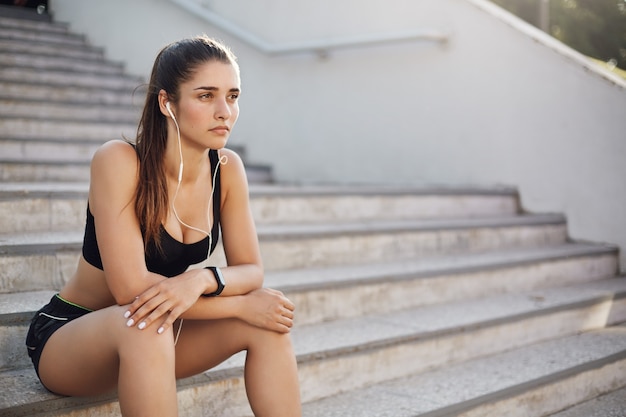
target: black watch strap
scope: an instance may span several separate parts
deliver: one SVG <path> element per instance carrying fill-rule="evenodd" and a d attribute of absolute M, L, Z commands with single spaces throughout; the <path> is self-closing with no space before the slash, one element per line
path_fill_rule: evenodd
<path fill-rule="evenodd" d="M 202 294 L 203 296 L 208 297 L 212 297 L 220 295 L 225 287 L 225 282 L 221 271 L 218 267 L 212 266 L 207 266 L 206 269 L 210 270 L 213 274 L 215 278 L 218 285 L 218 287 L 216 291 L 212 293 L 206 294 Z"/>

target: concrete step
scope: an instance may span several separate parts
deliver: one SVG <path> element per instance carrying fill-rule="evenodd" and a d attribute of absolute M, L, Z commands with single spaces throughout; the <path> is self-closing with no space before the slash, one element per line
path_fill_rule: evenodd
<path fill-rule="evenodd" d="M 45 22 L 37 22 L 19 19 L 2 18 L 0 20 L 0 39 L 23 41 L 32 43 L 53 44 L 63 45 L 69 48 L 75 46 L 82 47 L 87 44 L 84 36 L 69 32 L 64 26 Z"/>
<path fill-rule="evenodd" d="M 138 87 L 146 82 L 139 78 L 126 75 L 114 75 L 94 73 L 69 71 L 47 70 L 30 68 L 14 67 L 6 67 L 2 66 L 0 69 L 0 81 L 27 84 L 47 85 L 71 87 L 81 87 L 92 88 L 97 85 L 100 88 L 106 89 L 125 90 L 131 93 Z"/>
<path fill-rule="evenodd" d="M 38 16 L 37 20 L 24 18 L 34 14 L 34 12 L 30 13 L 24 9 L 16 9 L 13 7 L 0 6 L 0 26 L 7 29 L 20 30 L 27 32 L 43 32 L 56 33 L 62 35 L 68 33 L 68 27 L 66 23 L 51 22 L 49 18 L 44 21 L 40 19 L 45 16 Z M 13 16 L 9 16 L 7 12 L 17 12 L 23 15 L 18 17 Z"/>
<path fill-rule="evenodd" d="M 58 182 L 71 182 L 82 183 L 89 180 L 90 172 L 88 159 L 84 161 L 68 160 L 54 161 L 50 162 L 34 161 L 4 161 L 0 160 L 0 181 L 5 182 L 32 182 L 34 181 L 51 183 Z M 248 163 L 245 168 L 249 183 L 266 184 L 273 183 L 273 179 L 271 166 L 262 164 L 252 164 Z"/>
<path fill-rule="evenodd" d="M 57 22 L 34 20 L 7 16 L 3 13 L 11 11 L 18 11 L 25 12 L 27 11 L 4 6 L 0 6 L 0 27 L 7 29 L 20 30 L 27 32 L 42 32 L 53 33 L 63 35 L 68 33 L 68 29 L 67 24 Z"/>
<path fill-rule="evenodd" d="M 104 54 L 103 49 L 88 45 L 82 46 L 74 46 L 70 48 L 62 44 L 50 43 L 35 43 L 28 41 L 5 39 L 0 39 L 0 51 L 4 53 L 26 53 L 43 57 L 45 56 L 58 57 L 65 57 L 73 59 L 77 59 L 93 61 L 104 60 Z"/>
<path fill-rule="evenodd" d="M 594 406 L 606 405 L 608 414 L 597 408 L 586 408 L 582 414 L 558 413 L 558 417 L 615 417 L 624 415 L 625 397 L 619 398 L 623 391 L 617 391 L 609 397 L 590 400 L 599 394 L 611 392 L 626 385 L 626 328 L 622 325 L 549 341 L 462 363 L 439 370 L 413 375 L 342 394 L 305 405 L 303 412 L 304 417 L 378 417 L 383 416 L 406 417 L 442 417 L 446 416 L 479 417 L 543 417 L 582 401 L 591 400 Z"/>
<path fill-rule="evenodd" d="M 3 117 L 20 118 L 25 119 L 30 118 L 44 120 L 79 121 L 88 122 L 104 122 L 127 123 L 137 124 L 141 114 L 141 107 L 137 106 L 119 105 L 88 104 L 84 103 L 68 103 L 48 101 L 32 101 L 20 99 L 4 99 L 0 97 L 0 105 Z"/>
<path fill-rule="evenodd" d="M 38 181 L 57 182 L 55 181 L 72 182 L 83 182 L 89 180 L 90 171 L 88 162 L 81 163 L 75 162 L 67 162 L 61 161 L 48 163 L 23 161 L 18 162 L 0 161 L 0 180 L 3 182 L 17 182 L 22 181 L 27 182 Z"/>
<path fill-rule="evenodd" d="M 56 163 L 60 162 L 69 163 L 75 162 L 79 164 L 89 164 L 95 152 L 102 144 L 101 142 L 92 140 L 84 141 L 77 139 L 66 141 L 54 141 L 43 139 L 36 140 L 14 139 L 5 139 L 0 137 L 1 162 L 22 163 L 20 162 L 33 163 L 41 162 L 44 163 Z M 3 122 L 0 118 L 0 127 Z"/>
<path fill-rule="evenodd" d="M 34 102 L 41 101 L 43 96 L 47 102 L 74 104 L 80 104 L 88 106 L 105 105 L 129 107 L 142 106 L 145 99 L 145 93 L 143 89 L 136 89 L 134 85 L 131 87 L 127 85 L 119 89 L 111 88 L 94 88 L 93 85 L 77 87 L 78 86 L 50 85 L 31 83 L 24 83 L 17 81 L 4 81 L 0 79 L 0 97 L 7 100 L 18 101 L 26 100 L 30 102 Z"/>
<path fill-rule="evenodd" d="M 252 209 L 256 220 L 264 224 L 274 224 L 297 223 L 305 224 L 326 221 L 340 222 L 349 221 L 392 220 L 442 218 L 462 218 L 516 215 L 520 210 L 518 196 L 516 189 L 502 187 L 486 188 L 425 186 L 421 187 L 365 186 L 306 186 L 272 185 L 255 187 L 250 191 L 255 200 Z"/>
<path fill-rule="evenodd" d="M 450 257 L 441 257 L 419 261 L 346 266 L 308 270 L 268 272 L 264 285 L 284 291 L 297 306 L 296 326 L 301 326 L 353 318 L 366 315 L 385 314 L 407 309 L 512 293 L 518 293 L 608 279 L 614 276 L 617 270 L 617 249 L 608 245 L 568 244 L 560 246 L 540 249 L 529 249 Z M 34 312 L 52 296 L 53 290 L 0 293 L 0 346 L 4 347 L 3 357 L 11 359 L 0 363 L 0 369 L 27 365 L 27 359 L 23 354 L 23 343 L 27 325 Z M 13 285 L 5 280 L 4 284 L 19 291 L 30 277 L 15 275 Z M 60 288 L 63 283 L 55 280 L 59 275 L 48 274 L 50 288 Z"/>
<path fill-rule="evenodd" d="M 266 271 L 312 268 L 319 268 L 362 263 L 365 258 L 368 264 L 423 259 L 430 256 L 474 253 L 517 248 L 545 247 L 563 244 L 567 241 L 565 223 L 561 217 L 536 215 L 496 219 L 468 219 L 444 221 L 434 220 L 394 222 L 373 222 L 366 224 L 323 224 L 306 227 L 288 226 L 258 226 L 258 233 L 261 251 Z M 63 282 L 73 272 L 82 246 L 83 231 L 62 232 L 25 232 L 10 234 L 0 234 L 0 281 L 3 285 L 1 292 L 25 291 L 55 288 L 50 282 L 51 277 L 55 283 Z M 220 246 L 210 261 L 217 265 L 225 265 L 223 253 Z"/>
<path fill-rule="evenodd" d="M 120 63 L 115 63 L 109 60 L 100 59 L 95 61 L 83 58 L 77 58 L 66 56 L 59 57 L 48 55 L 42 55 L 27 53 L 24 51 L 17 53 L 13 51 L 7 52 L 0 51 L 0 61 L 5 66 L 9 66 L 21 68 L 31 68 L 41 70 L 70 71 L 77 73 L 85 72 L 91 74 L 122 75 L 124 68 Z"/>
<path fill-rule="evenodd" d="M 498 249 L 556 245 L 567 241 L 567 230 L 564 216 L 547 214 L 543 215 L 527 215 L 497 218 L 439 219 L 383 221 L 337 222 L 323 224 L 283 225 L 258 225 L 258 231 L 266 270 L 278 270 L 332 266 L 360 263 L 365 259 L 371 262 L 409 260 L 444 254 L 475 253 Z"/>
<path fill-rule="evenodd" d="M 623 329 L 593 331 L 626 319 L 626 279 L 615 279 L 586 284 L 507 295 L 407 310 L 386 315 L 370 316 L 294 328 L 293 338 L 298 359 L 303 401 L 312 402 L 342 392 L 355 390 L 399 378 L 417 378 L 409 384 L 403 382 L 400 387 L 417 387 L 417 380 L 426 380 L 410 399 L 429 387 L 441 388 L 442 380 L 452 384 L 464 380 L 453 389 L 442 390 L 455 404 L 463 402 L 473 404 L 473 398 L 483 398 L 490 392 L 519 392 L 523 386 L 540 389 L 543 381 L 572 380 L 561 376 L 593 371 L 594 391 L 599 392 L 608 385 L 626 384 L 626 334 Z M 0 408 L 6 416 L 36 416 L 43 411 L 59 416 L 109 416 L 117 410 L 115 397 L 111 396 L 95 398 L 63 398 L 49 393 L 39 386 L 31 368 L 3 372 L 4 390 L 0 390 Z M 179 403 L 182 415 L 210 415 L 233 416 L 250 415 L 243 390 L 242 372 L 243 356 L 239 354 L 222 365 L 201 375 L 181 381 L 179 385 Z M 340 404 L 340 411 L 327 403 L 337 397 L 305 406 L 306 415 L 379 416 L 380 408 L 359 408 L 370 396 Z M 416 404 L 434 409 L 451 406 L 435 399 L 435 391 L 423 396 L 429 400 Z M 438 368 L 446 376 L 437 378 L 434 374 L 415 375 Z M 468 369 L 491 372 L 491 377 L 480 378 Z M 383 401 L 378 404 L 389 409 L 395 402 Z M 489 360 L 482 357 L 496 355 Z M 487 392 L 484 383 L 491 387 Z"/>
<path fill-rule="evenodd" d="M 251 209 L 257 224 L 305 224 L 323 222 L 419 219 L 440 218 L 464 218 L 513 216 L 519 211 L 517 190 L 505 188 L 488 189 L 419 187 L 370 187 L 314 186 L 262 185 L 257 182 L 250 185 Z M 63 183 L 40 182 L 32 183 L 26 182 L 12 183 L 7 181 L 0 183 L 0 230 L 6 233 L 29 231 L 62 230 L 74 229 L 79 230 L 83 229 L 88 188 L 88 184 L 79 182 Z M 62 223 L 57 222 L 57 218 L 63 218 Z"/>
<path fill-rule="evenodd" d="M 130 123 L 95 122 L 68 121 L 50 120 L 41 120 L 22 118 L 12 118 L 0 117 L 0 138 L 13 140 L 17 139 L 59 142 L 70 142 L 74 140 L 81 141 L 92 141 L 101 144 L 108 140 L 115 139 L 121 139 L 124 137 L 134 138 L 136 133 L 137 128 L 136 124 Z"/>
<path fill-rule="evenodd" d="M 626 388 L 623 388 L 590 400 L 555 414 L 551 414 L 551 417 L 615 417 L 626 416 Z"/>

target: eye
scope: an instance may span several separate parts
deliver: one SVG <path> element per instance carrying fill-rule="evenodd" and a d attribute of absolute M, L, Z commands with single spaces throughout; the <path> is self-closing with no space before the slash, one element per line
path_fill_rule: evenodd
<path fill-rule="evenodd" d="M 238 100 L 239 96 L 239 94 L 238 93 L 234 93 L 229 96 L 229 97 L 230 100 L 234 101 Z"/>
<path fill-rule="evenodd" d="M 204 99 L 209 99 L 213 98 L 213 94 L 211 93 L 204 93 L 199 96 L 199 98 Z"/>

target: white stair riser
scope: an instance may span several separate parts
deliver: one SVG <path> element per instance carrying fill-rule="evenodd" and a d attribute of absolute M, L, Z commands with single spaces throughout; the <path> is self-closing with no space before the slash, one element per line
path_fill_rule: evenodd
<path fill-rule="evenodd" d="M 394 196 L 376 195 L 378 196 L 321 196 L 316 198 L 304 197 L 292 197 L 288 199 L 284 199 L 273 197 L 257 197 L 252 207 L 254 218 L 263 220 L 264 224 L 307 223 L 314 223 L 322 219 L 339 222 L 357 219 L 364 220 L 449 218 L 495 216 L 503 216 L 516 214 L 518 209 L 516 199 L 509 195 L 500 196 L 488 195 L 482 196 L 478 195 L 468 196 L 459 195 L 441 196 L 422 196 L 418 195 Z"/>
<path fill-rule="evenodd" d="M 60 121 L 45 121 L 22 119 L 0 119 L 0 136 L 7 138 L 18 139 L 34 139 L 51 140 L 56 139 L 62 141 L 78 140 L 79 141 L 92 140 L 99 143 L 113 139 L 122 139 L 123 137 L 134 138 L 136 133 L 137 126 L 133 124 L 93 123 L 66 122 Z"/>
<path fill-rule="evenodd" d="M 0 17 L 0 26 L 6 29 L 21 30 L 25 32 L 41 32 L 54 33 L 63 35 L 68 33 L 67 25 L 60 23 L 43 22 L 31 20 Z"/>
<path fill-rule="evenodd" d="M 5 67 L 0 67 L 0 78 L 4 81 L 13 81 L 17 83 L 30 83 L 44 85 L 71 86 L 82 87 L 126 90 L 131 92 L 136 88 L 141 86 L 142 82 L 138 80 L 125 77 L 108 76 L 97 74 L 75 74 L 59 71 L 45 71 L 29 69 Z"/>
<path fill-rule="evenodd" d="M 90 171 L 88 165 L 70 165 L 18 163 L 18 164 L 0 162 L 0 179 L 7 182 L 12 181 L 24 182 L 43 181 L 84 182 L 89 180 Z"/>
<path fill-rule="evenodd" d="M 35 68 L 44 70 L 48 69 L 61 71 L 97 73 L 112 75 L 119 75 L 123 74 L 123 69 L 120 65 L 112 64 L 107 61 L 97 62 L 93 62 L 65 57 L 57 58 L 57 57 L 10 53 L 0 52 L 0 61 L 6 66 L 12 66 L 26 68 Z"/>
<path fill-rule="evenodd" d="M 80 199 L 56 199 L 38 198 L 0 201 L 0 229 L 5 233 L 10 233 L 30 231 L 46 231 L 77 230 L 84 226 L 87 196 Z"/>
<path fill-rule="evenodd" d="M 364 284 L 295 292 L 286 292 L 297 307 L 296 322 L 299 325 L 318 323 L 367 315 L 382 314 L 409 308 L 509 293 L 530 291 L 542 288 L 575 284 L 608 278 L 614 276 L 618 265 L 618 258 L 612 254 L 597 256 L 581 257 L 535 262 L 530 265 L 507 266 L 496 269 L 488 269 L 475 272 L 460 272 L 434 277 L 397 280 L 390 279 L 381 283 Z"/>
<path fill-rule="evenodd" d="M 44 45 L 39 43 L 25 42 L 13 40 L 0 39 L 0 51 L 18 53 L 22 54 L 26 53 L 34 55 L 46 56 L 63 57 L 93 61 L 104 60 L 103 50 L 96 48 L 75 47 L 69 48 L 61 44 L 48 44 Z"/>
<path fill-rule="evenodd" d="M 86 45 L 83 37 L 62 33 L 58 33 L 48 32 L 47 33 L 35 31 L 27 31 L 0 26 L 0 38 L 5 38 L 23 41 L 46 43 L 62 44 L 67 47 L 78 46 Z"/>
<path fill-rule="evenodd" d="M 252 190 L 250 204 L 255 222 L 259 225 L 275 224 L 383 220 L 421 219 L 438 218 L 462 218 L 492 215 L 497 216 L 511 215 L 515 213 L 515 198 L 508 196 L 475 197 L 461 196 L 441 196 L 437 198 L 416 196 L 410 197 L 394 196 L 346 197 L 331 198 L 320 196 L 296 197 L 256 197 Z M 26 231 L 66 230 L 70 229 L 81 230 L 84 226 L 84 217 L 87 195 L 86 190 L 84 195 L 72 199 L 64 198 L 29 198 L 26 193 L 18 199 L 12 198 L 0 199 L 0 230 L 7 233 Z M 459 210 L 458 207 L 468 200 L 472 203 L 464 210 Z M 357 203 L 352 210 L 346 210 L 348 203 Z"/>
<path fill-rule="evenodd" d="M 496 228 L 475 228 L 458 230 L 410 231 L 402 233 L 383 233 L 356 235 L 309 237 L 287 240 L 270 240 L 262 242 L 261 249 L 266 271 L 363 263 L 364 258 L 369 263 L 414 259 L 421 257 L 446 253 L 477 252 L 514 247 L 526 247 L 561 244 L 568 238 L 565 224 L 558 225 L 544 225 L 540 227 L 525 226 Z"/>
<path fill-rule="evenodd" d="M 64 105 L 63 103 L 47 102 L 45 103 L 32 101 L 4 100 L 0 100 L 0 105 L 3 109 L 3 116 L 10 116 L 14 118 L 55 119 L 59 119 L 65 121 L 81 121 L 127 123 L 137 124 L 140 116 L 140 109 L 126 106 L 114 106 L 106 107 L 101 105 L 97 106 L 79 105 Z"/>
<path fill-rule="evenodd" d="M 330 396 L 336 393 L 359 388 L 376 383 L 411 375 L 452 364 L 563 336 L 570 335 L 583 331 L 600 328 L 626 320 L 626 299 L 621 299 L 614 302 L 609 300 L 586 307 L 556 312 L 491 326 L 476 330 L 465 329 L 464 331 L 417 341 L 413 343 L 401 343 L 372 351 L 368 350 L 303 364 L 300 368 L 302 385 L 303 401 L 310 401 Z M 312 372 L 313 376 L 306 378 L 307 372 Z"/>
<path fill-rule="evenodd" d="M 497 398 L 479 405 L 470 410 L 456 415 L 460 417 L 499 417 L 504 416 L 511 417 L 548 416 L 584 401 L 609 393 L 626 386 L 626 359 L 604 365 L 600 368 L 588 370 L 548 384 L 532 388 L 506 398 Z M 618 414 L 606 414 L 607 417 Z M 593 415 L 604 415 L 598 410 L 599 414 Z"/>
<path fill-rule="evenodd" d="M 30 255 L 7 255 L 0 257 L 0 263 L 2 266 L 2 271 L 0 271 L 0 293 L 28 291 L 43 289 L 60 289 L 68 280 L 74 272 L 78 261 L 79 251 L 73 251 L 68 251 L 58 252 L 55 254 L 45 254 L 41 253 Z"/>
<path fill-rule="evenodd" d="M 3 162 L 18 162 L 25 161 L 30 163 L 35 162 L 54 162 L 58 161 L 69 162 L 89 163 L 96 150 L 100 147 L 101 143 L 79 143 L 30 141 L 26 140 L 18 141 L 4 140 L 0 139 L 0 148 L 3 152 L 1 157 Z"/>
<path fill-rule="evenodd" d="M 109 105 L 137 106 L 142 104 L 145 98 L 145 94 L 139 90 L 133 96 L 133 88 L 126 88 L 123 90 L 117 91 L 102 89 L 99 90 L 93 89 L 89 86 L 84 88 L 27 84 L 4 82 L 0 81 L 0 96 L 5 98 L 17 100 L 30 100 L 35 101 L 40 100 L 42 96 L 51 101 L 66 101 L 72 103 L 82 103 L 90 105 L 96 105 L 100 104 Z"/>

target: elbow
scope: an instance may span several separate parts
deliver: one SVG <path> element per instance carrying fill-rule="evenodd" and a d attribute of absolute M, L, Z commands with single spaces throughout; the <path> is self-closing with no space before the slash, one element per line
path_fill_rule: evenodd
<path fill-rule="evenodd" d="M 138 277 L 124 277 L 123 279 L 109 280 L 109 289 L 115 301 L 115 303 L 121 306 L 130 304 L 150 286 L 145 284 L 149 283 L 149 280 Z M 144 282 L 144 285 L 140 284 Z"/>
<path fill-rule="evenodd" d="M 116 304 L 120 306 L 131 304 L 139 294 L 135 294 L 130 288 L 126 289 L 122 288 L 114 289 L 110 289 Z"/>

